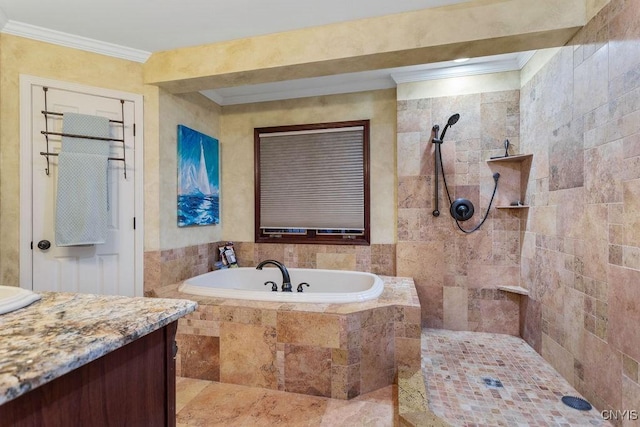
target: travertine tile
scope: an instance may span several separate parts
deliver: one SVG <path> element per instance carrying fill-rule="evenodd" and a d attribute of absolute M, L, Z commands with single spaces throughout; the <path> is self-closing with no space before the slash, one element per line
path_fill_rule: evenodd
<path fill-rule="evenodd" d="M 418 370 L 420 367 L 420 353 L 421 343 L 419 338 L 408 338 L 396 337 L 394 342 L 395 348 L 395 356 L 396 360 L 395 363 L 399 370 L 403 369 L 408 370 Z"/>
<path fill-rule="evenodd" d="M 412 208 L 427 209 L 431 208 L 432 203 L 431 178 L 430 176 L 407 176 L 403 177 L 399 177 L 398 188 L 398 208 Z"/>
<path fill-rule="evenodd" d="M 340 319 L 336 316 L 314 313 L 288 312 L 282 311 L 278 313 L 277 323 L 278 341 L 285 343 L 294 343 L 300 345 L 306 345 L 323 346 L 329 348 L 340 348 Z"/>
<path fill-rule="evenodd" d="M 640 286 L 637 286 L 640 281 L 640 271 L 628 269 L 616 266 L 610 266 L 609 279 L 608 311 L 609 321 L 609 328 L 608 339 L 614 348 L 618 349 L 636 360 L 640 360 L 640 338 L 637 327 L 640 323 L 640 311 L 638 307 L 640 300 Z"/>
<path fill-rule="evenodd" d="M 176 413 L 180 412 L 183 407 L 193 399 L 205 388 L 211 383 L 205 380 L 188 378 L 178 376 L 176 379 Z"/>
<path fill-rule="evenodd" d="M 332 363 L 332 350 L 328 348 L 309 346 L 303 346 L 286 344 L 284 356 L 285 366 L 285 391 L 310 395 L 319 396 L 331 397 L 331 391 L 332 373 L 331 369 Z"/>
<path fill-rule="evenodd" d="M 321 399 L 315 399 L 311 396 L 307 396 L 290 393 L 272 392 L 265 395 L 251 407 L 248 416 L 243 423 L 244 426 L 263 426 L 265 427 L 283 425 L 315 426 L 320 425 L 323 415 L 327 409 L 327 400 Z"/>
<path fill-rule="evenodd" d="M 585 333 L 585 348 L 590 349 L 585 353 L 583 362 L 584 366 L 584 374 L 585 382 L 590 385 L 589 387 L 598 396 L 614 408 L 620 408 L 622 403 L 622 357 L 619 351 L 616 350 L 599 338 L 590 333 Z"/>
<path fill-rule="evenodd" d="M 382 401 L 361 401 L 357 398 L 348 402 L 332 400 L 328 402 L 326 412 L 322 419 L 320 426 L 332 427 L 335 426 L 351 426 L 356 427 L 392 425 L 394 417 L 394 408 L 391 396 L 386 396 Z M 388 386 L 384 390 L 390 390 L 393 386 Z"/>
<path fill-rule="evenodd" d="M 507 335 L 425 329 L 423 333 L 423 370 L 429 406 L 433 413 L 452 425 L 547 425 L 562 424 L 579 426 L 588 425 L 609 425 L 595 408 L 589 411 L 577 411 L 561 403 L 560 398 L 564 394 L 580 396 L 560 375 L 520 338 Z M 487 385 L 483 378 L 499 380 L 503 387 Z"/>
<path fill-rule="evenodd" d="M 316 268 L 320 269 L 341 270 L 348 270 L 352 271 L 356 270 L 356 254 L 324 253 L 318 253 L 316 256 Z"/>
<path fill-rule="evenodd" d="M 220 349 L 220 380 L 230 383 L 274 389 L 278 389 L 277 368 L 274 363 L 276 359 L 276 331 L 273 327 L 227 322 L 222 322 L 220 330 L 220 340 L 223 344 Z"/>
<path fill-rule="evenodd" d="M 197 311 L 183 319 L 179 325 L 179 334 L 199 336 L 220 338 L 221 357 L 220 380 L 241 384 L 257 384 L 263 387 L 286 390 L 286 378 L 301 377 L 290 373 L 297 368 L 302 373 L 309 358 L 317 363 L 316 351 L 325 352 L 330 365 L 330 395 L 336 398 L 349 399 L 361 394 L 361 372 L 383 364 L 381 380 L 386 385 L 392 382 L 398 366 L 419 364 L 419 353 L 405 350 L 396 359 L 395 344 L 396 331 L 408 343 L 418 340 L 420 332 L 420 306 L 413 282 L 406 278 L 384 277 L 385 289 L 377 300 L 351 304 L 286 304 L 269 302 L 216 299 L 193 296 L 200 304 Z M 288 354 L 294 363 L 289 367 L 284 353 L 289 344 L 293 348 L 312 348 L 313 358 L 303 352 L 296 363 L 293 351 Z M 158 297 L 173 298 L 180 296 L 175 284 L 158 289 Z M 327 387 L 308 386 L 309 381 L 302 381 L 298 392 L 306 392 L 313 389 L 322 390 L 325 395 Z M 205 351 L 192 355 L 198 363 L 209 358 Z M 370 381 L 367 387 L 377 387 L 376 381 Z M 179 369 L 184 365 L 179 354 Z M 367 359 L 362 362 L 366 346 Z M 370 372 L 369 376 L 378 376 L 377 372 Z"/>
<path fill-rule="evenodd" d="M 640 385 L 636 382 L 624 377 L 622 378 L 622 401 L 621 408 L 640 408 Z M 636 409 L 636 414 L 635 418 L 630 416 L 623 420 L 622 425 L 624 427 L 629 427 L 637 425 L 638 421 L 637 419 L 640 415 L 638 410 Z"/>
<path fill-rule="evenodd" d="M 211 383 L 184 406 L 177 415 L 177 422 L 188 425 L 198 425 L 203 426 L 207 425 L 242 426 L 250 415 L 251 410 L 268 392 L 263 389 L 215 383 Z"/>
<path fill-rule="evenodd" d="M 398 111 L 398 121 L 397 132 L 426 132 L 432 126 L 430 116 L 424 112 L 425 111 L 416 107 Z"/>
<path fill-rule="evenodd" d="M 361 388 L 361 393 L 367 393 L 392 384 L 394 376 L 394 348 L 393 325 L 390 321 L 386 323 L 379 323 L 362 329 L 361 346 L 360 374 Z"/>
<path fill-rule="evenodd" d="M 180 375 L 184 377 L 204 380 L 217 381 L 220 379 L 220 360 L 219 337 L 184 334 L 178 334 L 176 340 L 180 354 L 181 367 Z"/>
<path fill-rule="evenodd" d="M 468 308 L 467 289 L 458 287 L 444 287 L 443 294 L 443 326 L 445 329 L 458 330 L 467 330 L 468 326 Z"/>

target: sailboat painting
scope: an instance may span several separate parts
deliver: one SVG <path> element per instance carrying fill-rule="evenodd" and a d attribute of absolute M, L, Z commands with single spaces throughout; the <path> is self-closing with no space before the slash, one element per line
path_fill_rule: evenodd
<path fill-rule="evenodd" d="M 177 215 L 179 227 L 220 224 L 219 192 L 220 177 L 219 170 L 219 141 L 216 139 L 182 125 L 178 125 L 177 133 L 178 159 L 178 188 Z"/>

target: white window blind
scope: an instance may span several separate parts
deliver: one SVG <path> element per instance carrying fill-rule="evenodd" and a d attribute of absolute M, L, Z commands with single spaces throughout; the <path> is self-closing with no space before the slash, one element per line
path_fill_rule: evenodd
<path fill-rule="evenodd" d="M 351 127 L 289 132 L 267 133 L 260 133 L 259 164 L 260 206 L 260 229 L 337 229 L 364 230 L 365 225 L 364 180 L 364 154 L 363 149 L 364 127 Z"/>

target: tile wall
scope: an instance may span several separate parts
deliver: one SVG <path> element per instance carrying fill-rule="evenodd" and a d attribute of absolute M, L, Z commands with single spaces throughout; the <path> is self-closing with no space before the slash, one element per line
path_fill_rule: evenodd
<path fill-rule="evenodd" d="M 640 360 L 640 290 L 640 2 L 633 0 L 613 0 L 563 48 L 522 88 L 520 98 L 522 151 L 535 154 L 527 192 L 531 206 L 521 246 L 522 282 L 532 293 L 522 308 L 523 337 L 579 391 L 600 409 L 640 409 L 640 384 L 638 376 L 638 364 Z"/>
<path fill-rule="evenodd" d="M 427 327 L 503 333 L 519 335 L 518 325 L 520 297 L 497 290 L 497 285 L 518 285 L 520 270 L 520 242 L 523 219 L 518 213 L 491 208 L 489 217 L 480 230 L 468 235 L 459 231 L 448 212 L 449 203 L 440 177 L 439 206 L 440 216 L 435 217 L 432 213 L 435 208 L 434 151 L 431 128 L 438 123 L 441 131 L 451 114 L 460 113 L 460 121 L 448 130 L 442 146 L 443 163 L 452 198 L 463 197 L 470 199 L 475 207 L 476 213 L 472 219 L 460 225 L 466 229 L 473 228 L 484 217 L 493 189 L 492 171 L 485 161 L 490 157 L 504 154 L 503 141 L 508 138 L 512 146 L 510 154 L 519 153 L 520 102 L 518 89 L 498 92 L 398 101 L 397 171 L 398 179 L 398 234 L 396 275 L 413 277 L 420 297 L 423 325 Z M 504 181 L 501 186 L 511 187 L 512 183 Z"/>
<path fill-rule="evenodd" d="M 273 259 L 283 262 L 290 268 L 310 268 L 365 271 L 383 275 L 395 276 L 395 244 L 373 244 L 369 246 L 336 245 L 257 244 L 250 242 L 234 242 L 234 247 L 240 267 L 252 267 L 267 259 Z M 160 251 L 145 252 L 145 272 L 144 287 L 146 295 L 152 295 L 154 289 L 175 283 L 212 270 L 214 263 L 219 259 L 217 247 L 224 242 L 213 243 Z"/>
<path fill-rule="evenodd" d="M 159 287 L 168 285 L 211 271 L 214 263 L 218 258 L 218 245 L 215 243 L 210 243 L 173 249 L 158 251 L 149 251 L 144 253 L 144 292 L 145 296 L 152 296 L 155 289 Z"/>

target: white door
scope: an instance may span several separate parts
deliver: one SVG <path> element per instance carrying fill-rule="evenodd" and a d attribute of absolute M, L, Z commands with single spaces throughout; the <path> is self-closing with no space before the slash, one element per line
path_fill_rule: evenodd
<path fill-rule="evenodd" d="M 135 207 L 134 128 L 136 107 L 133 101 L 122 102 L 117 98 L 97 95 L 85 92 L 47 87 L 46 96 L 47 102 L 46 111 L 63 115 L 45 114 L 45 93 L 43 86 L 31 85 L 32 232 L 32 289 L 38 291 L 60 291 L 134 296 L 136 292 L 135 275 L 135 234 L 134 229 Z M 57 247 L 55 243 L 55 209 L 57 193 L 58 157 L 49 155 L 49 164 L 41 152 L 58 153 L 61 148 L 62 136 L 49 135 L 48 150 L 45 136 L 42 131 L 61 133 L 65 112 L 69 112 L 107 117 L 111 120 L 110 125 L 112 139 L 125 139 L 125 150 L 121 142 L 111 141 L 111 158 L 126 158 L 126 162 L 110 160 L 108 169 L 109 233 L 105 244 L 69 247 Z"/>

